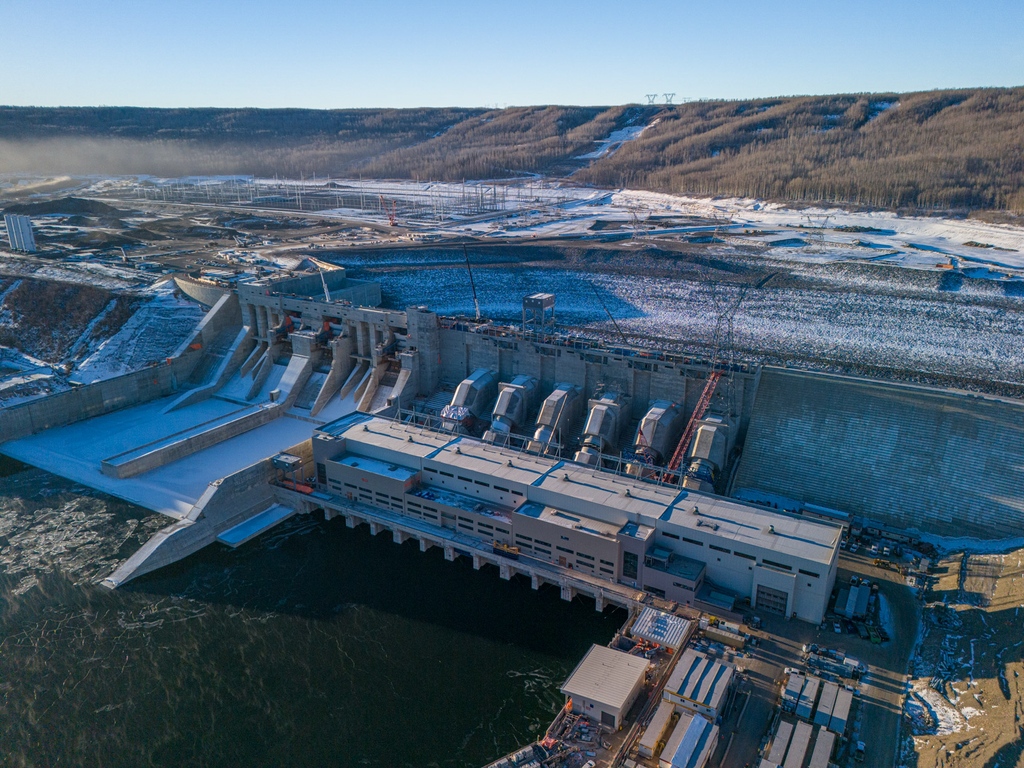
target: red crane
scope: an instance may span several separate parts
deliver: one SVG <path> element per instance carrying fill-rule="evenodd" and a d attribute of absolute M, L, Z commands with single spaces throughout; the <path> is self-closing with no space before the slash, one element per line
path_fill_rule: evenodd
<path fill-rule="evenodd" d="M 667 474 L 677 471 L 681 465 L 682 461 L 696 430 L 697 424 L 704 416 L 709 406 L 718 382 L 722 375 L 722 371 L 712 371 L 679 443 L 667 467 Z"/>
<path fill-rule="evenodd" d="M 387 214 L 390 226 L 395 226 L 397 221 L 396 201 L 392 199 L 390 210 L 388 207 L 388 202 L 381 193 L 379 197 L 381 205 L 385 213 Z"/>

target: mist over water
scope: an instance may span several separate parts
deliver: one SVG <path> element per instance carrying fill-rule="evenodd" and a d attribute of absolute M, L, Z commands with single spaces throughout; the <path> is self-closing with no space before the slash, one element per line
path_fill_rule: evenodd
<path fill-rule="evenodd" d="M 236 551 L 215 546 L 113 593 L 93 584 L 166 523 L 166 519 L 57 477 L 4 460 L 0 470 L 0 763 L 18 765 L 231 765 L 478 766 L 536 737 L 562 703 L 558 688 L 592 642 L 606 643 L 625 617 L 619 612 L 595 613 L 592 602 L 562 602 L 555 587 L 533 592 L 525 580 L 502 581 L 492 567 L 476 573 L 468 562 L 447 563 L 437 548 L 423 554 L 415 541 L 396 546 L 387 533 L 379 536 L 316 516 L 297 517 Z"/>

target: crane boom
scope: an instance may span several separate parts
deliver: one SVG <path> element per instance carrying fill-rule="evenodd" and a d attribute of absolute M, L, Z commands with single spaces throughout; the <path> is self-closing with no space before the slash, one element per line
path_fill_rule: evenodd
<path fill-rule="evenodd" d="M 397 221 L 397 214 L 396 201 L 392 199 L 390 208 L 388 208 L 388 202 L 384 197 L 382 193 L 379 197 L 381 205 L 388 218 L 390 226 L 395 226 Z"/>
<path fill-rule="evenodd" d="M 326 302 L 331 303 L 331 297 L 330 292 L 327 286 L 325 278 L 323 272 L 323 270 L 318 268 L 319 272 L 321 278 Z"/>
<path fill-rule="evenodd" d="M 667 468 L 669 472 L 674 472 L 679 469 L 683 458 L 695 433 L 696 425 L 705 414 L 708 408 L 718 382 L 722 375 L 722 371 L 712 371 L 685 430 Z"/>
<path fill-rule="evenodd" d="M 479 321 L 481 318 L 480 306 L 478 300 L 473 276 L 467 249 L 465 244 L 463 244 L 464 254 L 471 286 L 475 311 L 476 320 Z"/>
<path fill-rule="evenodd" d="M 615 329 L 619 334 L 625 346 L 629 345 L 628 339 L 622 331 L 599 292 L 596 284 L 592 284 L 592 287 L 599 302 L 611 321 Z"/>

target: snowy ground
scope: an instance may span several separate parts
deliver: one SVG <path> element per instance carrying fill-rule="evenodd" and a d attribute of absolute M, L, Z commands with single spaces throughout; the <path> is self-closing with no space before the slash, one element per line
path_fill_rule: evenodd
<path fill-rule="evenodd" d="M 136 289 L 149 287 L 154 282 L 154 275 L 134 269 L 120 267 L 93 261 L 66 261 L 62 262 L 48 261 L 7 251 L 0 244 L 0 272 L 5 274 L 83 284 L 110 289 Z"/>
<path fill-rule="evenodd" d="M 818 263 L 826 261 L 864 261 L 927 269 L 957 267 L 1000 279 L 1004 276 L 1024 277 L 1024 228 L 965 219 L 902 216 L 888 211 L 858 212 L 839 208 L 793 207 L 744 198 L 700 198 L 631 190 L 608 191 L 531 178 L 529 182 L 501 182 L 504 197 L 493 204 L 502 209 L 493 214 L 457 218 L 447 223 L 405 222 L 420 231 L 444 234 L 467 233 L 496 238 L 518 237 L 591 236 L 595 221 L 622 222 L 627 232 L 636 214 L 646 221 L 646 237 L 686 230 L 678 220 L 663 226 L 658 222 L 667 217 L 705 223 L 709 219 L 725 231 L 732 231 L 745 242 L 770 249 L 772 258 Z M 424 182 L 346 180 L 342 183 L 356 191 L 429 207 L 431 199 L 455 198 L 464 190 L 498 186 L 493 182 L 472 182 L 466 185 Z M 595 153 L 619 145 L 641 129 L 633 126 L 610 136 Z M 334 214 L 386 220 L 383 211 L 379 214 L 341 209 Z M 772 242 L 799 240 L 803 245 L 775 247 Z M 313 189 L 311 182 L 293 182 Z"/>
<path fill-rule="evenodd" d="M 630 126 L 614 131 L 605 139 L 595 142 L 597 146 L 593 151 L 578 156 L 574 159 L 594 160 L 610 156 L 616 152 L 624 144 L 637 138 L 648 128 L 655 124 L 657 120 L 649 124 L 637 126 Z"/>
<path fill-rule="evenodd" d="M 911 720 L 913 732 L 917 735 L 934 735 L 941 736 L 959 732 L 967 728 L 967 717 L 946 698 L 928 685 L 926 681 L 916 680 L 906 702 L 905 710 Z"/>
<path fill-rule="evenodd" d="M 641 222 L 644 238 L 676 237 L 710 225 L 735 243 L 762 249 L 767 257 L 795 262 L 822 263 L 841 261 L 884 264 L 917 269 L 952 269 L 971 276 L 997 280 L 1024 279 L 1024 227 L 986 223 L 971 219 L 903 216 L 887 211 L 852 211 L 839 208 L 798 207 L 745 198 L 704 198 L 631 190 L 602 190 L 535 176 L 525 180 L 478 180 L 461 183 L 341 179 L 301 180 L 255 179 L 236 177 L 199 177 L 188 179 L 146 179 L 149 183 L 173 188 L 185 184 L 214 188 L 220 185 L 250 184 L 254 196 L 276 190 L 301 195 L 362 194 L 367 209 L 336 208 L 317 212 L 325 218 L 338 217 L 388 224 L 385 208 L 372 203 L 382 197 L 397 204 L 401 226 L 422 236 L 470 235 L 501 240 L 513 238 L 583 238 L 630 237 L 635 222 Z M 586 157 L 606 155 L 641 133 L 644 126 L 628 126 L 609 135 Z M 127 178 L 96 181 L 84 194 L 131 193 L 137 180 Z M 596 222 L 619 224 L 618 228 L 603 233 L 592 230 Z"/>
<path fill-rule="evenodd" d="M 841 275 L 818 288 L 764 288 L 748 291 L 733 318 L 734 346 L 746 359 L 759 356 L 776 361 L 800 360 L 833 365 L 875 365 L 952 375 L 969 375 L 1003 381 L 1024 381 L 1024 301 L 994 295 L 986 298 L 983 290 L 967 286 L 954 298 L 935 290 L 877 284 Z M 558 321 L 570 325 L 592 324 L 601 331 L 615 333 L 602 306 L 602 301 L 624 332 L 706 349 L 711 343 L 719 315 L 737 299 L 739 289 L 657 277 L 585 276 L 570 270 L 474 268 L 474 276 L 483 316 L 512 323 L 521 317 L 521 297 L 537 290 L 556 293 Z M 374 275 L 381 282 L 385 304 L 396 308 L 425 303 L 440 314 L 473 314 L 472 292 L 463 269 L 435 269 L 387 272 Z"/>
<path fill-rule="evenodd" d="M 976 554 L 994 554 L 1006 552 L 1011 550 L 1024 548 L 1024 536 L 1020 537 L 997 540 L 982 540 L 968 537 L 958 538 L 943 537 L 928 533 L 923 533 L 918 536 L 921 540 L 932 544 L 940 553 L 961 552 Z"/>
<path fill-rule="evenodd" d="M 145 294 L 150 297 L 116 334 L 105 340 L 78 366 L 71 380 L 77 383 L 90 383 L 137 370 L 150 363 L 160 361 L 172 355 L 194 329 L 203 316 L 205 310 L 198 304 L 185 298 L 174 298 L 175 287 L 173 281 L 168 280 L 148 289 Z"/>
<path fill-rule="evenodd" d="M 149 472 L 127 479 L 118 479 L 102 474 L 100 467 L 102 460 L 223 415 L 238 408 L 236 404 L 212 399 L 166 414 L 161 411 L 175 398 L 170 397 L 3 444 L 0 450 L 7 455 L 48 471 L 172 517 L 179 517 L 188 512 L 211 482 L 309 438 L 313 427 L 309 422 L 285 416 L 213 447 Z"/>

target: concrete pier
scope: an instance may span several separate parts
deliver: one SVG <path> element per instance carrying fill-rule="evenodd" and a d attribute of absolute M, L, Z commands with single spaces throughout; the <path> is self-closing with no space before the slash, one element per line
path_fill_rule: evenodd
<path fill-rule="evenodd" d="M 422 553 L 434 546 L 443 546 L 445 561 L 454 561 L 460 554 L 469 556 L 475 571 L 486 565 L 496 566 L 501 579 L 509 580 L 518 573 L 529 577 L 532 589 L 537 590 L 545 583 L 559 584 L 562 600 L 570 601 L 579 595 L 594 598 L 596 610 L 602 611 L 610 605 L 632 610 L 645 598 L 645 593 L 613 581 L 566 569 L 554 564 L 522 555 L 515 561 L 494 552 L 488 543 L 447 528 L 443 528 L 397 513 L 375 508 L 338 496 L 323 494 L 315 499 L 287 488 L 276 486 L 273 493 L 279 502 L 298 508 L 309 509 L 315 504 L 323 508 L 325 515 L 344 515 L 348 528 L 367 523 L 374 535 L 382 531 L 391 531 L 395 543 L 416 539 Z"/>

